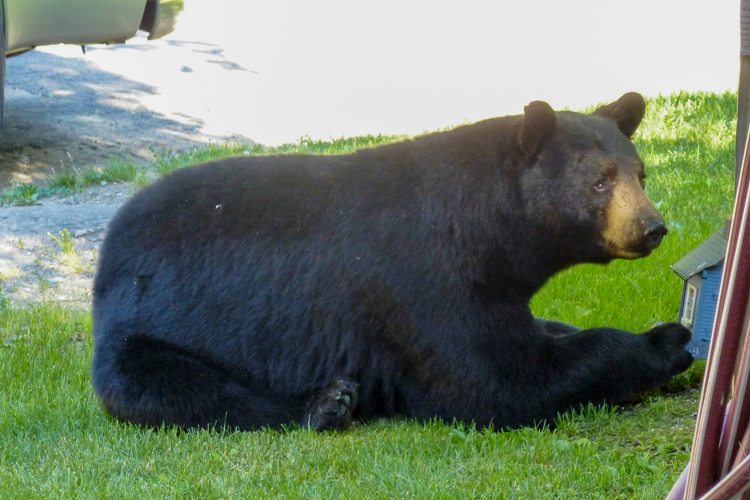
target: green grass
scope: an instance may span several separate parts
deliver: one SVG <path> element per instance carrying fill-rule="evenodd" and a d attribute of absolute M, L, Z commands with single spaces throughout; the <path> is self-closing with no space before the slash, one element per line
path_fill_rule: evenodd
<path fill-rule="evenodd" d="M 5 304 L 0 322 L 2 337 L 0 377 L 0 498 L 343 498 L 659 498 L 668 487 L 687 456 L 689 419 L 695 405 L 680 399 L 661 398 L 623 412 L 593 408 L 561 418 L 557 432 L 527 429 L 506 433 L 479 432 L 465 426 L 397 420 L 360 424 L 342 435 L 318 435 L 305 430 L 243 433 L 144 429 L 114 422 L 100 410 L 90 388 L 88 369 L 92 350 L 89 313 L 48 305 L 15 310 Z"/>
<path fill-rule="evenodd" d="M 99 407 L 90 387 L 91 321 L 89 312 L 68 309 L 49 304 L 19 309 L 0 296 L 0 498 L 306 498 L 448 498 L 664 498 L 688 460 L 699 382 L 704 364 L 699 362 L 665 391 L 652 393 L 638 403 L 621 409 L 589 408 L 560 417 L 556 431 L 527 429 L 500 433 L 474 430 L 461 424 L 421 423 L 397 419 L 358 424 L 343 434 L 318 435 L 301 429 L 245 433 L 143 429 L 114 422 Z M 537 314 L 587 327 L 603 324 L 643 331 L 657 322 L 676 319 L 681 283 L 668 266 L 717 228 L 732 211 L 735 95 L 681 94 L 650 99 L 648 115 L 634 140 L 648 166 L 647 192 L 670 223 L 670 232 L 661 248 L 647 259 L 603 266 L 579 266 L 554 277 L 531 304 Z M 183 154 L 160 151 L 151 170 L 163 173 L 186 164 L 231 155 L 295 152 L 337 153 L 398 138 L 367 137 L 333 141 L 303 141 L 276 149 L 239 144 L 213 145 Z"/>
<path fill-rule="evenodd" d="M 223 145 L 212 143 L 204 147 L 198 148 L 182 154 L 174 154 L 171 149 L 164 148 L 155 154 L 156 158 L 152 170 L 157 174 L 162 175 L 183 166 L 230 156 L 251 155 L 284 154 L 304 153 L 313 154 L 345 154 L 362 148 L 375 146 L 408 138 L 405 136 L 368 135 L 358 137 L 334 139 L 330 141 L 313 140 L 308 137 L 302 137 L 296 142 L 273 147 L 269 147 L 259 144 L 247 144 L 239 142 L 231 142 Z"/>
<path fill-rule="evenodd" d="M 68 168 L 53 176 L 49 182 L 49 186 L 51 193 L 58 192 L 76 192 L 87 187 L 104 183 L 121 182 L 128 182 L 137 183 L 141 181 L 140 177 L 145 177 L 145 167 L 140 168 L 130 161 L 111 157 L 104 168 L 92 168 L 79 172 L 74 169 Z"/>
<path fill-rule="evenodd" d="M 57 255 L 57 259 L 64 264 L 66 264 L 76 272 L 80 273 L 84 272 L 85 267 L 78 252 L 75 247 L 75 243 L 74 239 L 67 228 L 63 228 L 63 230 L 59 231 L 59 236 L 55 236 L 50 233 L 47 234 L 52 240 L 56 242 L 61 252 Z"/>
<path fill-rule="evenodd" d="M 14 205 L 21 206 L 38 204 L 38 199 L 54 195 L 68 195 L 76 193 L 89 186 L 125 182 L 132 183 L 136 185 L 143 185 L 147 183 L 147 172 L 144 166 L 139 167 L 130 161 L 111 157 L 104 168 L 91 168 L 80 172 L 74 168 L 64 168 L 49 179 L 46 187 L 31 183 L 19 183 L 10 188 L 0 192 L 0 206 L 7 205 Z"/>

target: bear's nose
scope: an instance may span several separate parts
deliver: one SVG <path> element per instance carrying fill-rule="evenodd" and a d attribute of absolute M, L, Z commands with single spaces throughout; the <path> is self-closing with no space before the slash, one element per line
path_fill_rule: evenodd
<path fill-rule="evenodd" d="M 651 250 L 655 249 L 661 244 L 663 237 L 667 234 L 668 230 L 665 224 L 665 221 L 659 217 L 659 218 L 652 219 L 645 224 L 644 239 L 644 244 Z"/>

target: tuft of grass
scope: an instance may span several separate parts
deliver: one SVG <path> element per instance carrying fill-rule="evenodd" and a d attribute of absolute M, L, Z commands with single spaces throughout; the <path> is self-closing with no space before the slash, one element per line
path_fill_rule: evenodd
<path fill-rule="evenodd" d="M 10 188 L 0 192 L 0 206 L 8 205 L 27 206 L 39 204 L 38 200 L 47 196 L 61 192 L 67 192 L 66 188 L 41 188 L 37 185 L 32 183 L 19 183 Z"/>
<path fill-rule="evenodd" d="M 63 253 L 57 257 L 59 261 L 69 266 L 76 272 L 80 273 L 85 271 L 85 268 L 78 252 L 75 247 L 75 242 L 67 228 L 63 228 L 59 233 L 59 236 L 55 236 L 48 232 L 48 236 L 57 243 Z"/>
<path fill-rule="evenodd" d="M 77 173 L 72 169 L 65 168 L 61 172 L 54 175 L 49 181 L 49 188 L 53 190 L 57 189 L 62 191 L 67 190 L 74 192 L 80 189 L 79 181 Z"/>
<path fill-rule="evenodd" d="M 52 286 L 46 277 L 40 272 L 33 273 L 36 277 L 37 288 L 39 293 L 43 293 L 49 290 Z"/>
<path fill-rule="evenodd" d="M 16 184 L 13 188 L 5 190 L 0 193 L 0 207 L 7 204 L 22 205 L 31 205 L 38 204 L 38 199 L 55 195 L 68 195 L 76 193 L 87 187 L 107 183 L 132 183 L 137 186 L 141 186 L 147 183 L 146 168 L 137 166 L 133 162 L 112 157 L 104 168 L 93 168 L 80 172 L 74 167 L 64 168 L 49 179 L 47 187 L 43 188 L 34 183 Z"/>
<path fill-rule="evenodd" d="M 137 167 L 130 161 L 125 161 L 115 158 L 110 158 L 106 167 L 102 169 L 96 168 L 85 171 L 81 177 L 81 182 L 84 187 L 103 183 L 124 182 L 134 182 L 139 175 L 143 175 L 142 170 Z"/>
<path fill-rule="evenodd" d="M 18 183 L 11 191 L 14 204 L 20 206 L 34 205 L 38 204 L 37 200 L 40 194 L 38 187 L 32 183 Z"/>
<path fill-rule="evenodd" d="M 703 364 L 699 363 L 671 384 L 669 391 L 655 391 L 624 408 L 588 407 L 559 416 L 556 429 L 527 429 L 505 432 L 479 431 L 466 423 L 418 422 L 396 419 L 357 424 L 346 433 L 318 435 L 302 429 L 239 433 L 217 430 L 180 432 L 174 429 L 146 429 L 114 422 L 99 407 L 91 388 L 89 369 L 92 353 L 90 312 L 43 304 L 18 310 L 0 294 L 0 459 L 0 491 L 9 498 L 247 498 L 508 498 L 663 499 L 688 460 Z M 677 318 L 681 281 L 668 267 L 724 222 L 732 207 L 736 96 L 732 94 L 679 94 L 648 99 L 648 114 L 634 140 L 647 165 L 647 192 L 670 223 L 670 233 L 653 256 L 637 261 L 618 261 L 608 266 L 577 266 L 553 278 L 531 303 L 535 314 L 585 327 L 609 325 L 638 331 Z M 242 144 L 212 145 L 180 155 L 166 149 L 157 153 L 154 171 L 164 173 L 184 165 L 231 155 L 255 154 L 338 153 L 400 139 L 376 136 L 328 141 L 308 141 L 272 149 Z"/>

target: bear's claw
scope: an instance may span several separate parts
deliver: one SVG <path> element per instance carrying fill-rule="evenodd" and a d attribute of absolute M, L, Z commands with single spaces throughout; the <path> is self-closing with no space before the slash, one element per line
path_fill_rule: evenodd
<path fill-rule="evenodd" d="M 349 380 L 338 380 L 332 385 L 316 394 L 311 400 L 305 421 L 308 426 L 319 432 L 328 430 L 343 431 L 351 424 L 353 411 L 356 405 L 359 385 Z"/>

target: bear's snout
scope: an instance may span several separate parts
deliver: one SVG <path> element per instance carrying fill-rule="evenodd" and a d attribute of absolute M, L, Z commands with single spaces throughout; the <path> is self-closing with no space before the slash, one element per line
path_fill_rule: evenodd
<path fill-rule="evenodd" d="M 644 222 L 644 228 L 643 243 L 649 252 L 660 246 L 663 238 L 668 232 L 664 219 L 660 216 Z"/>
<path fill-rule="evenodd" d="M 648 198 L 643 190 L 634 177 L 618 183 L 612 196 L 606 215 L 605 227 L 602 236 L 609 254 L 614 258 L 637 259 L 648 255 L 661 244 L 663 238 L 668 232 L 664 219 Z"/>

